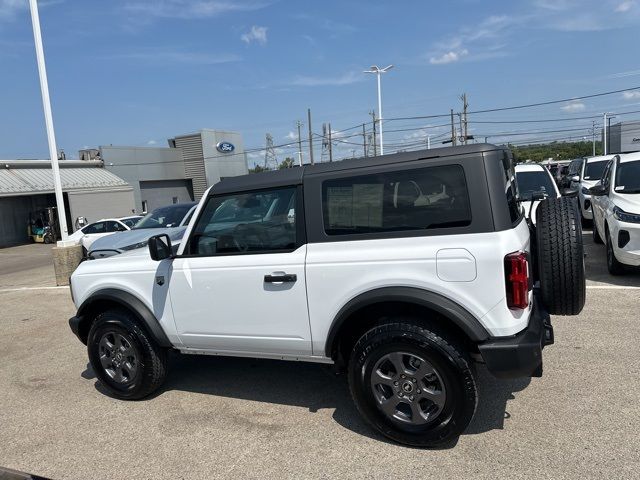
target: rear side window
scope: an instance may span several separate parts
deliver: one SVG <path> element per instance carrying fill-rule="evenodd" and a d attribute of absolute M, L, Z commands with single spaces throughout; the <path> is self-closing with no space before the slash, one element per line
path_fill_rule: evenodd
<path fill-rule="evenodd" d="M 468 226 L 471 222 L 471 215 L 468 192 L 463 168 L 459 165 L 452 165 L 347 177 L 324 181 L 322 185 L 323 212 L 324 228 L 327 235 L 342 235 L 430 229 Z"/>
<path fill-rule="evenodd" d="M 512 159 L 510 154 L 504 151 L 502 156 L 501 163 L 504 175 L 503 179 L 504 181 L 504 190 L 511 222 L 514 223 L 521 217 L 521 213 L 520 204 L 518 203 L 517 184 Z"/>

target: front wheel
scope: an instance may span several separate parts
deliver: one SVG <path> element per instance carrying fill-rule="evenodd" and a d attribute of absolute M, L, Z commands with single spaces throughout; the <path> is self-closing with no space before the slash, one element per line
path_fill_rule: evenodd
<path fill-rule="evenodd" d="M 140 399 L 152 394 L 163 382 L 166 375 L 166 351 L 157 345 L 140 326 L 136 318 L 126 310 L 109 310 L 99 315 L 93 323 L 89 332 L 87 345 L 90 363 L 99 380 L 113 396 L 123 399 Z"/>
<path fill-rule="evenodd" d="M 623 264 L 616 259 L 611 237 L 609 232 L 607 230 L 606 237 L 606 242 L 607 264 L 608 270 L 610 274 L 615 276 L 622 275 L 626 272 Z"/>
<path fill-rule="evenodd" d="M 473 417 L 477 403 L 476 383 L 470 367 L 470 362 L 462 349 L 431 328 L 423 328 L 417 319 L 405 318 L 381 323 L 364 334 L 354 346 L 349 364 L 349 382 L 351 393 L 357 408 L 368 423 L 380 433 L 397 442 L 408 445 L 422 447 L 438 447 L 448 444 L 462 433 Z"/>

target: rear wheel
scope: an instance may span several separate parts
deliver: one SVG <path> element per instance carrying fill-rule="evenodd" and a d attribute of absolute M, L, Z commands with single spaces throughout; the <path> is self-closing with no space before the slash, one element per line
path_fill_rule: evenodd
<path fill-rule="evenodd" d="M 540 282 L 542 301 L 552 315 L 576 315 L 580 313 L 585 303 L 586 287 L 582 233 L 579 214 L 573 202 L 567 198 L 549 199 L 541 201 L 537 209 L 536 229 L 537 265 Z"/>
<path fill-rule="evenodd" d="M 123 310 L 110 310 L 99 315 L 93 323 L 89 332 L 87 345 L 90 362 L 98 378 L 101 382 L 113 396 L 124 399 L 140 399 L 147 396 L 157 389 L 164 381 L 166 374 L 166 351 L 157 345 L 140 326 L 136 318 L 128 312 Z"/>
<path fill-rule="evenodd" d="M 612 239 L 607 228 L 606 235 L 606 244 L 607 262 L 607 266 L 608 270 L 611 275 L 624 275 L 625 271 L 624 265 L 617 260 L 615 256 L 615 252 L 612 243 Z"/>
<path fill-rule="evenodd" d="M 400 443 L 422 447 L 436 447 L 448 444 L 462 433 L 472 419 L 477 403 L 476 385 L 470 366 L 470 362 L 462 349 L 431 328 L 423 328 L 417 319 L 399 318 L 380 323 L 362 336 L 354 346 L 349 364 L 349 384 L 353 399 L 359 411 L 368 423 L 380 433 Z"/>

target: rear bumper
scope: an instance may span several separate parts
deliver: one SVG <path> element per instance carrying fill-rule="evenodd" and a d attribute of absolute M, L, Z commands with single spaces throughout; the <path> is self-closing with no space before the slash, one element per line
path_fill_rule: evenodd
<path fill-rule="evenodd" d="M 495 377 L 502 378 L 541 377 L 542 373 L 542 349 L 547 345 L 553 344 L 554 340 L 553 331 L 549 316 L 534 292 L 533 308 L 527 328 L 515 335 L 502 338 L 494 338 L 478 346 L 481 355 L 488 369 Z"/>

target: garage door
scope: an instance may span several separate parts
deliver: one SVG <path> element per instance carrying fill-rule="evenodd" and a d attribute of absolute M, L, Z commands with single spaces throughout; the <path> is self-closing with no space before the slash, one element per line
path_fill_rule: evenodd
<path fill-rule="evenodd" d="M 159 181 L 140 181 L 140 188 L 142 204 L 140 208 L 149 212 L 157 208 L 177 203 L 191 202 L 194 198 L 191 180 L 163 180 Z"/>

